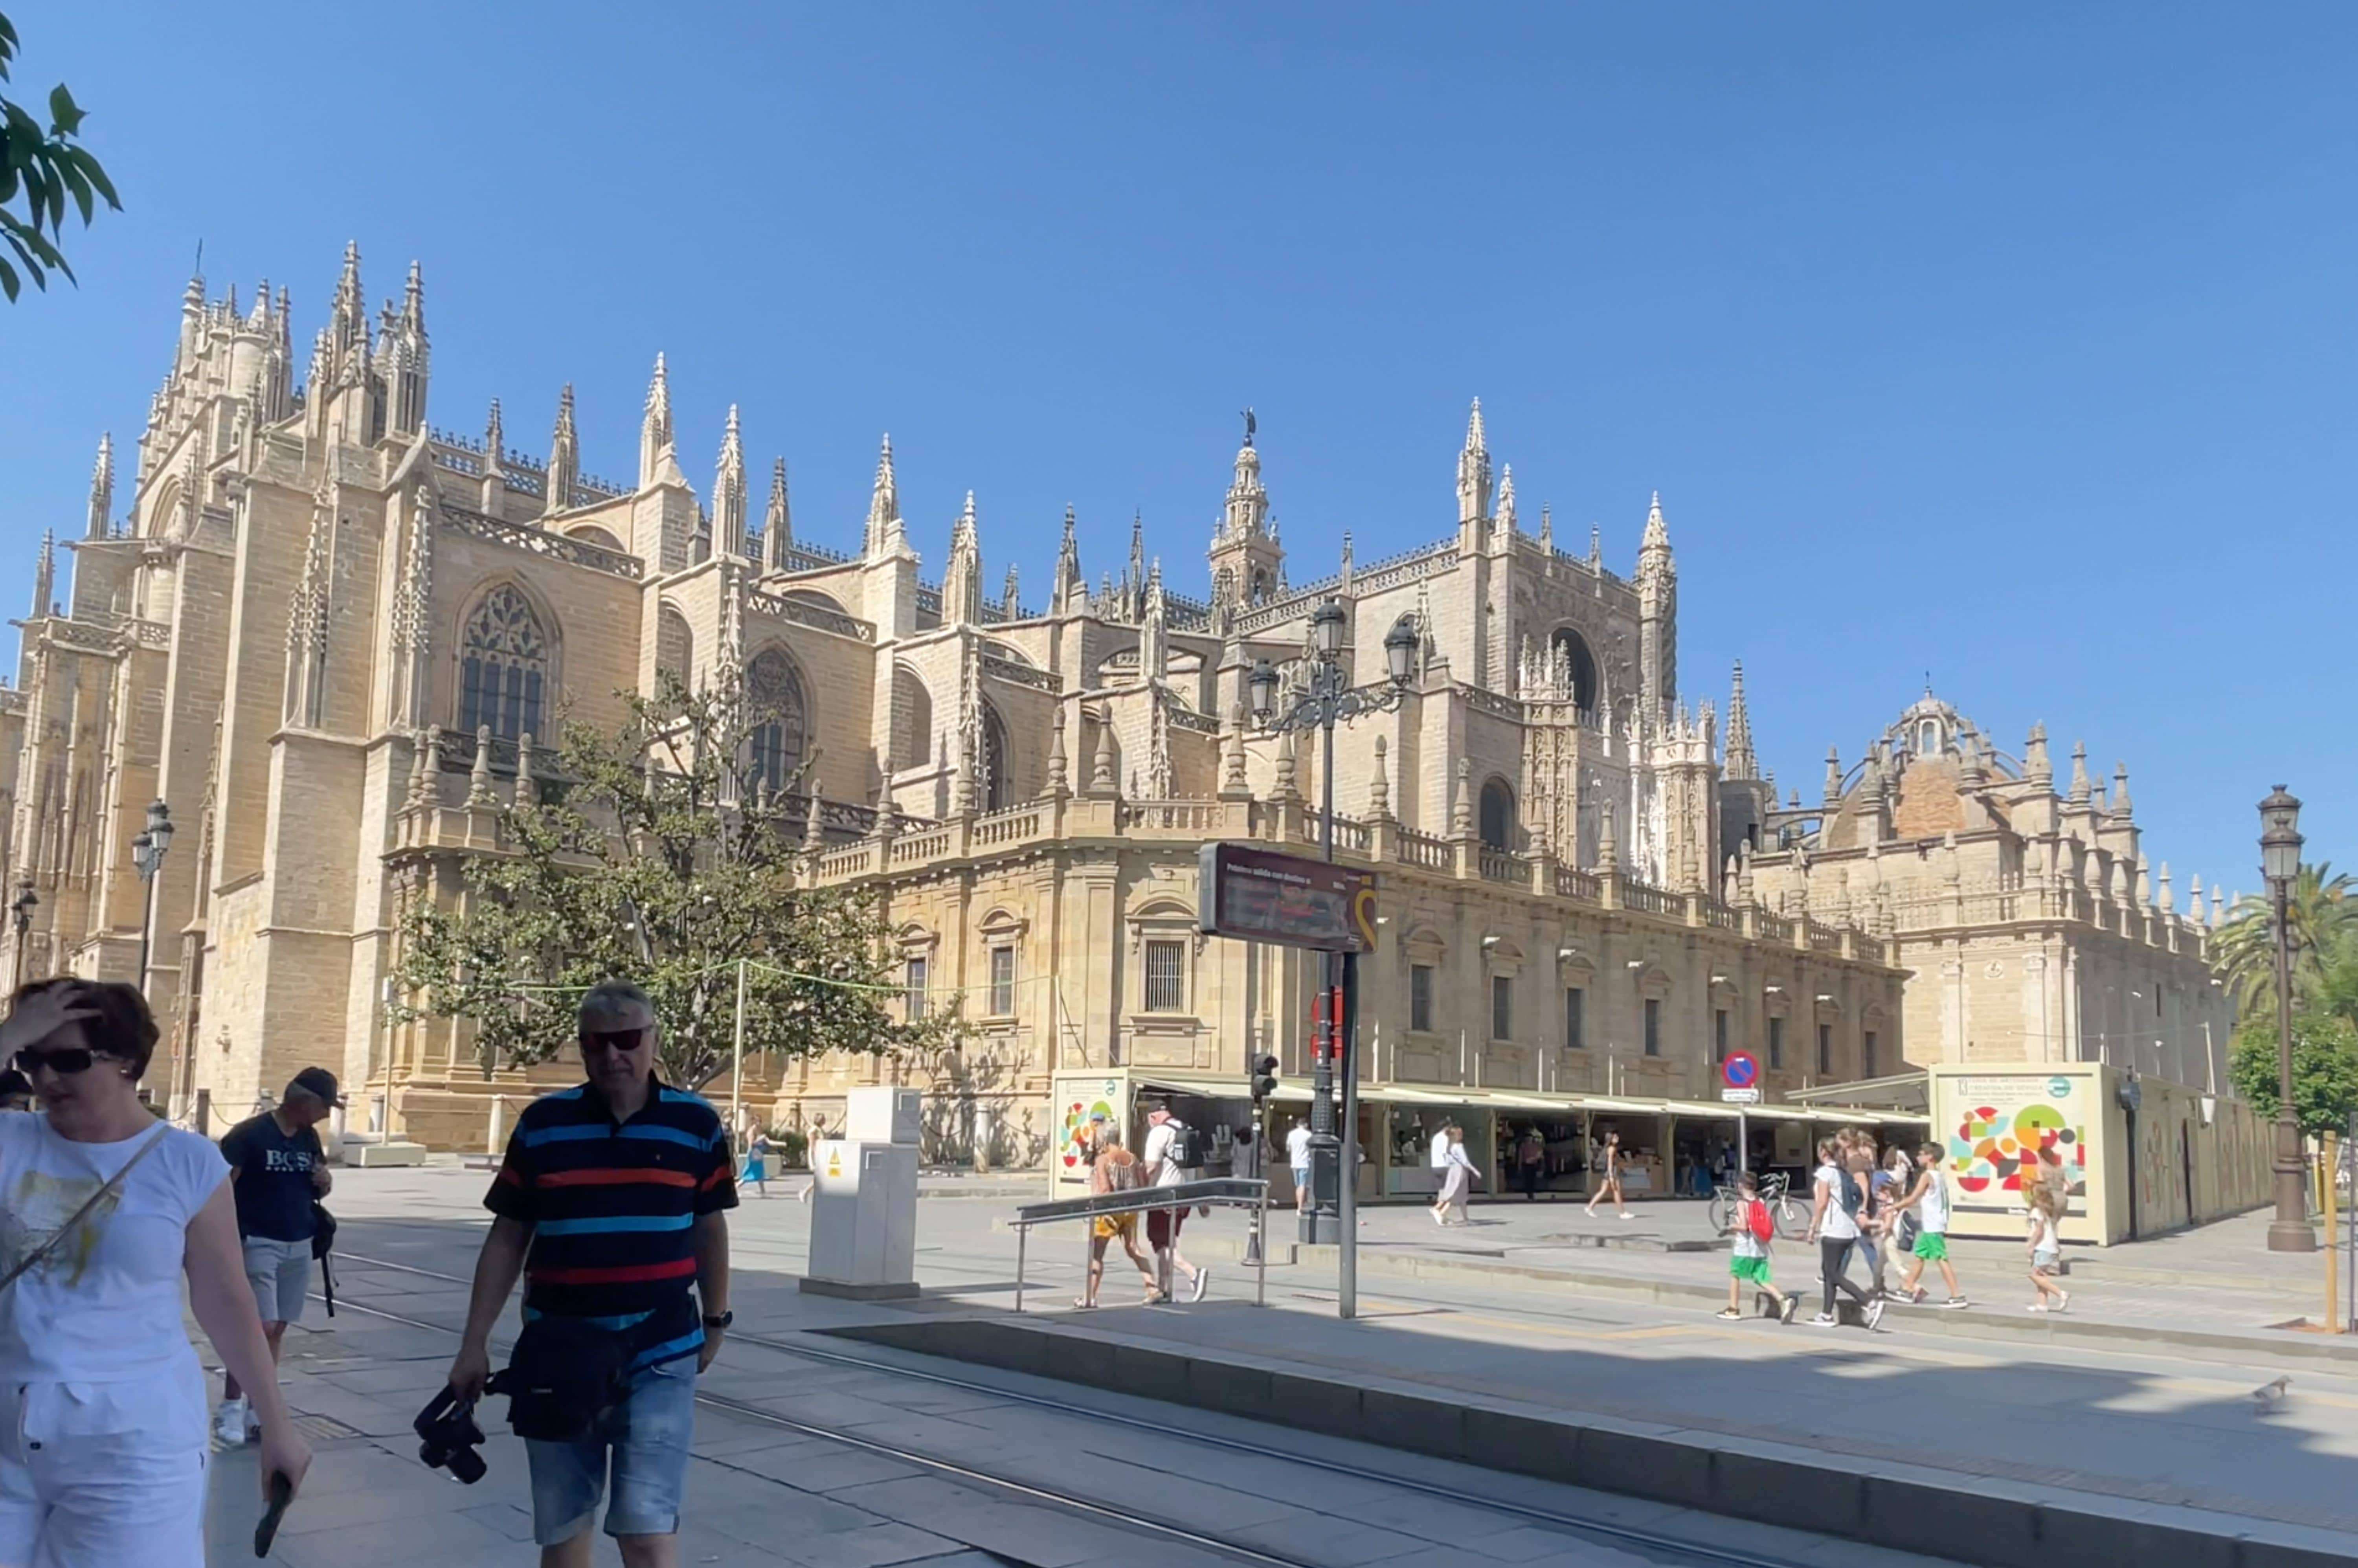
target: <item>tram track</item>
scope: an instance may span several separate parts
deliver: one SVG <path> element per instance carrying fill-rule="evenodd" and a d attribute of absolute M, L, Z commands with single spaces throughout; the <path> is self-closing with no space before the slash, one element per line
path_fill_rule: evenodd
<path fill-rule="evenodd" d="M 1714 1545 L 1655 1530 L 1606 1521 L 1301 1452 L 1092 1406 L 1088 1419 L 1246 1456 L 1412 1493 L 1459 1507 L 1480 1509 L 1596 1544 L 1668 1553 L 1714 1568 L 1803 1568 L 1802 1560 Z M 816 1426 L 749 1403 L 699 1390 L 697 1401 L 717 1411 L 912 1465 L 1244 1561 L 1286 1568 L 1316 1567 L 1098 1501 L 993 1475 L 887 1443 Z M 822 1365 L 896 1377 L 1070 1415 L 1071 1400 L 788 1341 L 732 1326 L 727 1342 Z M 353 1253 L 338 1253 L 339 1260 L 471 1288 L 471 1280 L 420 1266 Z M 340 1294 L 338 1306 L 414 1327 L 459 1336 L 460 1329 L 354 1303 Z"/>

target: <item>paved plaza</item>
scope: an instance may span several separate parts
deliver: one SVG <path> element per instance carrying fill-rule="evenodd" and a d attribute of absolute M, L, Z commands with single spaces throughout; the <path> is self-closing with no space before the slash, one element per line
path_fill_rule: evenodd
<path fill-rule="evenodd" d="M 2073 1254 L 2074 1324 L 2025 1315 L 2013 1249 L 1960 1243 L 1957 1261 L 1977 1308 L 1960 1314 L 1893 1309 L 1880 1334 L 1715 1320 L 1727 1255 L 1665 1248 L 1707 1241 L 1699 1204 L 1654 1204 L 1629 1222 L 1520 1199 L 1475 1206 L 1473 1226 L 1442 1232 L 1416 1207 L 1367 1212 L 1359 1324 L 1335 1322 L 1333 1270 L 1314 1249 L 1268 1271 L 1268 1312 L 1253 1310 L 1240 1217 L 1222 1214 L 1186 1233 L 1215 1275 L 1206 1303 L 1191 1308 L 1132 1308 L 1133 1282 L 1109 1270 L 1103 1313 L 1073 1314 L 1079 1246 L 1043 1237 L 1028 1250 L 1028 1312 L 1084 1332 L 1557 1408 L 1881 1465 L 1909 1465 L 1992 1487 L 2076 1493 L 2115 1506 L 2235 1517 L 2288 1540 L 2358 1542 L 2358 1509 L 2346 1504 L 2358 1444 L 2358 1357 L 2333 1359 L 2318 1337 L 2261 1328 L 2300 1312 L 2318 1259 L 2269 1259 L 2253 1218 L 2136 1248 Z M 928 1298 L 912 1309 L 855 1305 L 798 1293 L 808 1217 L 791 1177 L 733 1217 L 740 1332 L 782 1346 L 732 1340 L 706 1390 L 810 1426 L 1105 1502 L 1305 1563 L 1357 1564 L 1448 1550 L 1471 1561 L 1614 1563 L 1690 1560 L 1534 1527 L 1526 1519 L 1278 1465 L 1187 1442 L 1187 1432 L 1234 1433 L 1268 1444 L 1271 1428 L 1004 1372 L 932 1365 L 1009 1396 L 797 1357 L 795 1344 L 890 1361 L 897 1352 L 805 1336 L 830 1326 L 1012 1305 L 1016 1239 L 1006 1220 L 1037 1188 L 1011 1179 L 930 1184 L 919 1209 L 918 1271 Z M 343 1173 L 343 1310 L 331 1325 L 318 1309 L 288 1342 L 289 1396 L 319 1444 L 320 1464 L 273 1561 L 359 1568 L 431 1556 L 447 1568 L 532 1561 L 523 1457 L 513 1437 L 493 1436 L 486 1481 L 460 1489 L 416 1463 L 408 1424 L 446 1368 L 453 1336 L 377 1314 L 455 1325 L 481 1227 L 484 1173 L 443 1162 L 416 1170 Z M 1216 1552 L 734 1412 L 704 1411 L 682 1562 L 845 1563 L 1070 1563 L 1109 1553 L 1148 1563 L 1223 1562 Z M 1460 1474 L 1466 1491 L 1588 1517 L 1646 1522 L 1683 1539 L 1774 1540 L 1784 1562 L 1892 1563 L 1898 1554 L 1288 1433 L 1281 1444 L 1391 1475 Z M 216 1476 L 214 1562 L 251 1561 L 251 1458 L 230 1454 Z M 1802 1248 L 1787 1243 L 1777 1260 L 1785 1286 L 1811 1286 Z M 1157 1431 L 1094 1422 L 1098 1411 L 1149 1412 Z M 2288 1396 L 2262 1407 L 2252 1390 L 2288 1374 Z"/>

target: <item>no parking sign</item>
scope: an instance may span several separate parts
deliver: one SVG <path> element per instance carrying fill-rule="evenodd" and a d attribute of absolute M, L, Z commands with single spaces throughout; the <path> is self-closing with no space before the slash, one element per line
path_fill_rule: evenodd
<path fill-rule="evenodd" d="M 1722 1062 L 1720 1070 L 1723 1080 L 1722 1099 L 1726 1102 L 1755 1103 L 1760 1098 L 1758 1060 L 1748 1052 L 1737 1051 L 1729 1054 Z"/>

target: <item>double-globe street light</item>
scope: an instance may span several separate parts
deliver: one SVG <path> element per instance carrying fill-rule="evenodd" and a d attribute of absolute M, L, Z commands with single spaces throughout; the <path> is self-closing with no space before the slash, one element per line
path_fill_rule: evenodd
<path fill-rule="evenodd" d="M 2267 1235 L 2267 1248 L 2274 1251 L 2312 1251 L 2318 1244 L 2308 1222 L 2302 1135 L 2294 1092 L 2292 1058 L 2289 899 L 2298 876 L 2303 838 L 2297 827 L 2300 803 L 2280 784 L 2258 805 L 2264 829 L 2260 838 L 2263 874 L 2269 890 L 2273 907 L 2279 1053 L 2279 1101 L 2275 1153 L 2276 1214 Z"/>
<path fill-rule="evenodd" d="M 147 809 L 145 828 L 132 839 L 133 861 L 143 882 L 143 910 L 138 962 L 134 982 L 145 992 L 150 956 L 155 900 L 154 883 L 169 847 L 175 830 L 167 804 L 158 798 Z"/>
<path fill-rule="evenodd" d="M 1339 722 L 1398 708 L 1405 699 L 1420 637 L 1408 615 L 1397 621 L 1384 639 L 1388 682 L 1355 688 L 1343 659 L 1347 616 L 1340 600 L 1329 597 L 1311 616 L 1311 655 L 1305 688 L 1280 712 L 1277 671 L 1266 659 L 1256 661 L 1249 677 L 1249 699 L 1257 725 L 1268 735 L 1316 728 L 1322 735 L 1321 841 L 1325 860 L 1335 859 L 1335 731 Z M 1343 1037 L 1343 991 L 1356 980 L 1353 955 L 1321 954 L 1321 984 L 1311 1105 L 1312 1203 L 1301 1217 L 1301 1239 L 1315 1244 L 1344 1244 L 1352 1235 L 1356 1156 L 1356 1065 L 1345 1074 L 1342 1139 L 1336 1138 L 1334 1077 L 1336 1057 L 1349 1045 Z M 1347 1280 L 1344 1315 L 1349 1315 Z"/>

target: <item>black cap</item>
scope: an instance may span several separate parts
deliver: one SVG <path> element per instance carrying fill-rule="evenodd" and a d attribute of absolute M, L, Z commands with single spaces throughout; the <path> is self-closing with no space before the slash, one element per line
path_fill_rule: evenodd
<path fill-rule="evenodd" d="M 345 1102 L 339 1097 L 339 1083 L 332 1073 L 322 1067 L 313 1066 L 302 1069 L 294 1076 L 288 1086 L 289 1094 L 298 1089 L 316 1098 L 331 1108 L 341 1108 Z"/>

